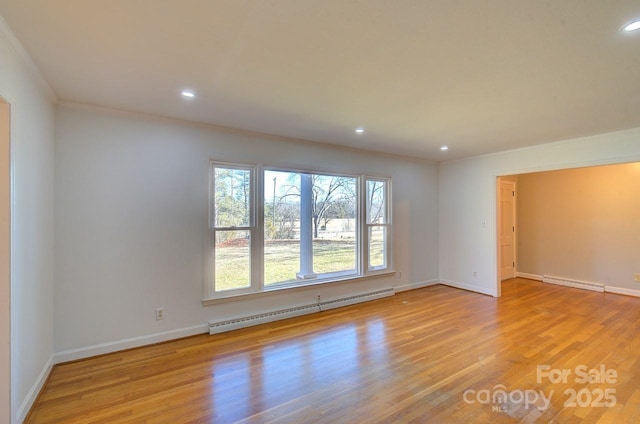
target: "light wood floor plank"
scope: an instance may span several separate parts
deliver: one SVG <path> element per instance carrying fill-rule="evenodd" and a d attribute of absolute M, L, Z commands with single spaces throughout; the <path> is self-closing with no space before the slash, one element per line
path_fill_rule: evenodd
<path fill-rule="evenodd" d="M 499 299 L 442 286 L 432 286 L 371 302 L 213 336 L 197 336 L 55 366 L 48 382 L 29 415 L 27 423 L 455 423 L 573 423 L 640 423 L 640 299 L 549 285 L 523 278 L 503 282 L 503 296 Z M 578 364 L 597 369 L 602 364 L 618 373 L 617 383 L 578 384 L 573 373 L 566 382 L 537 381 L 537 365 L 574 371 Z M 509 398 L 506 403 L 464 402 L 465 390 L 492 390 L 502 384 L 507 392 L 531 390 L 553 395 L 547 409 L 541 410 L 542 400 L 526 409 L 525 404 Z M 571 407 L 565 404 L 567 391 L 615 389 L 616 403 L 610 407 Z"/>

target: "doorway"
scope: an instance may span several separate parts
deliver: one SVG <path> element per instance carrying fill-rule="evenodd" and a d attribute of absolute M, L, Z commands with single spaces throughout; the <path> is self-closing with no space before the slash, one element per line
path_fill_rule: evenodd
<path fill-rule="evenodd" d="M 498 215 L 499 265 L 499 269 L 500 281 L 511 279 L 516 277 L 516 225 L 515 219 L 516 215 L 516 182 L 506 177 L 499 178 Z"/>
<path fill-rule="evenodd" d="M 11 253 L 11 165 L 10 132 L 10 105 L 0 97 L 0 412 L 0 422 L 11 422 L 11 338 L 11 261 L 10 257 Z"/>

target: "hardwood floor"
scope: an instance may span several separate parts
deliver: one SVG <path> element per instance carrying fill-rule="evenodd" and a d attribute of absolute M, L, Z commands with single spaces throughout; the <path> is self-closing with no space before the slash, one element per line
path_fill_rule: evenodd
<path fill-rule="evenodd" d="M 640 299 L 572 289 L 516 278 L 504 283 L 500 300 L 439 285 L 402 293 L 390 298 L 214 336 L 202 335 L 56 366 L 26 422 L 33 423 L 396 423 L 488 423 L 541 422 L 568 423 L 640 423 Z M 581 367 L 609 370 L 608 382 L 580 383 Z M 553 382 L 546 374 L 539 377 L 538 366 L 548 365 L 551 378 L 568 369 L 566 382 Z M 571 399 L 570 389 L 576 390 L 576 407 L 564 404 Z M 500 403 L 500 388 L 506 391 L 506 402 Z M 546 408 L 540 392 L 551 401 Z"/>

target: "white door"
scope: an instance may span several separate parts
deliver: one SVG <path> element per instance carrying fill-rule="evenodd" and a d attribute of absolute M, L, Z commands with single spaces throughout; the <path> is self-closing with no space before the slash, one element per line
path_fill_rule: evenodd
<path fill-rule="evenodd" d="M 500 214 L 499 235 L 499 248 L 501 261 L 500 280 L 515 278 L 515 182 L 500 180 Z"/>

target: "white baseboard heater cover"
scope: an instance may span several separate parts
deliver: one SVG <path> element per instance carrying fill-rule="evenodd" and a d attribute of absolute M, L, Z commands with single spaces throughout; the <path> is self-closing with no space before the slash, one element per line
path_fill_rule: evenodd
<path fill-rule="evenodd" d="M 216 322 L 209 322 L 209 334 L 216 334 L 233 330 L 280 320 L 350 305 L 391 296 L 395 294 L 393 287 L 372 292 L 359 294 L 331 300 L 295 307 L 254 315 L 228 320 Z"/>
<path fill-rule="evenodd" d="M 544 275 L 542 281 L 545 283 L 553 284 L 570 287 L 581 289 L 594 291 L 601 292 L 605 292 L 605 284 L 597 283 L 565 278 L 560 277 L 548 276 Z"/>

